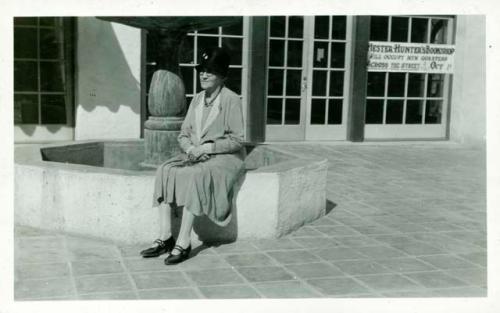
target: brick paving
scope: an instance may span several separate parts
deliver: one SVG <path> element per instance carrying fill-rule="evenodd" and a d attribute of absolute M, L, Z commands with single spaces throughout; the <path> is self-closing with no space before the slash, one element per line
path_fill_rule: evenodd
<path fill-rule="evenodd" d="M 486 175 L 485 150 L 448 143 L 391 144 L 318 144 L 280 145 L 282 149 L 300 153 L 304 151 L 329 159 L 329 167 L 327 193 L 328 211 L 326 216 L 280 239 L 238 241 L 234 243 L 193 249 L 192 258 L 181 264 L 167 267 L 163 263 L 164 258 L 142 259 L 137 253 L 145 246 L 120 246 L 110 242 L 45 231 L 21 226 L 15 227 L 15 300 L 122 299 L 260 298 L 373 297 L 484 297 L 487 292 L 486 269 Z"/>

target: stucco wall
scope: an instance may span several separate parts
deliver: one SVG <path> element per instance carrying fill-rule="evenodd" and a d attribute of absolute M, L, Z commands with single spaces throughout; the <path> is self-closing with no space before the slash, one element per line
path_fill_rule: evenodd
<path fill-rule="evenodd" d="M 139 29 L 115 23 L 106 22 L 92 17 L 77 18 L 76 95 L 76 117 L 75 140 L 93 139 L 126 138 L 140 138 L 140 69 L 141 35 Z"/>
<path fill-rule="evenodd" d="M 450 109 L 450 140 L 462 143 L 471 144 L 477 144 L 484 143 L 486 139 L 486 110 L 485 45 L 485 17 L 482 15 L 470 15 L 466 16 L 457 16 L 456 45 L 456 49 L 455 72 L 453 81 L 452 98 Z"/>

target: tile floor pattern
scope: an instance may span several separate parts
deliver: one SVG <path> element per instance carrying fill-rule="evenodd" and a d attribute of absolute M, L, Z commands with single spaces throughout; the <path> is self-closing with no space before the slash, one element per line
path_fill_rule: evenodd
<path fill-rule="evenodd" d="M 160 299 L 209 298 L 390 297 L 486 297 L 486 246 L 485 151 L 447 143 L 424 144 L 356 145 L 283 145 L 282 148 L 299 153 L 305 150 L 329 160 L 327 195 L 330 210 L 326 216 L 280 239 L 247 241 L 195 249 L 196 256 L 179 265 L 170 267 L 163 265 L 163 258 L 143 259 L 137 255 L 142 246 L 121 246 L 108 242 L 50 232 L 19 226 L 15 228 L 15 300 L 56 299 Z"/>

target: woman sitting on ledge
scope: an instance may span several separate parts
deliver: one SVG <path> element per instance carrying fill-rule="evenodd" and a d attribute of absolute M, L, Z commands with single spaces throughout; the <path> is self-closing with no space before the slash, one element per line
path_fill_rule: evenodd
<path fill-rule="evenodd" d="M 140 252 L 143 257 L 156 257 L 166 253 L 170 253 L 165 260 L 166 265 L 179 263 L 188 258 L 191 250 L 191 233 L 195 216 L 206 215 L 219 226 L 226 226 L 231 218 L 232 186 L 244 172 L 243 125 L 243 118 L 240 97 L 224 86 L 229 68 L 230 56 L 223 48 L 211 48 L 202 53 L 200 64 L 196 66 L 203 91 L 195 95 L 192 100 L 178 137 L 179 144 L 184 153 L 168 160 L 157 168 L 154 195 L 154 205 L 159 208 L 160 230 L 159 238 L 155 240 L 153 246 Z M 183 207 L 181 226 L 177 240 L 172 237 L 171 228 L 171 211 L 173 206 Z"/>

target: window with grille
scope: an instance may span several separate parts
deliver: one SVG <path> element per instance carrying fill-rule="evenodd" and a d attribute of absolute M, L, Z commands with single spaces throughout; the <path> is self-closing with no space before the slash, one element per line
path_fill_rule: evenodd
<path fill-rule="evenodd" d="M 72 123 L 73 88 L 72 81 L 72 22 L 70 18 L 54 17 L 14 17 L 14 124 L 62 124 L 66 125 Z"/>
<path fill-rule="evenodd" d="M 443 119 L 442 113 L 446 95 L 443 93 L 448 74 L 421 73 L 403 72 L 368 72 L 367 85 L 367 92 L 365 124 L 441 124 Z M 445 17 L 401 16 L 372 16 L 371 20 L 370 33 L 370 41 L 406 42 L 415 43 L 444 44 L 452 44 L 452 39 L 450 35 L 453 19 Z"/>
<path fill-rule="evenodd" d="M 181 45 L 179 65 L 180 67 L 180 75 L 185 85 L 186 97 L 186 102 L 188 106 L 194 95 L 202 90 L 200 86 L 195 67 L 198 63 L 198 54 L 205 48 L 217 46 L 227 48 L 231 55 L 231 61 L 226 86 L 233 91 L 243 97 L 245 87 L 243 70 L 246 60 L 243 50 L 244 41 L 246 39 L 243 33 L 243 17 L 239 22 L 230 26 L 219 27 L 198 31 L 194 31 L 187 34 Z M 155 44 L 148 36 L 147 42 L 146 79 L 146 89 L 148 92 L 153 73 L 158 69 L 153 58 L 154 54 Z"/>

